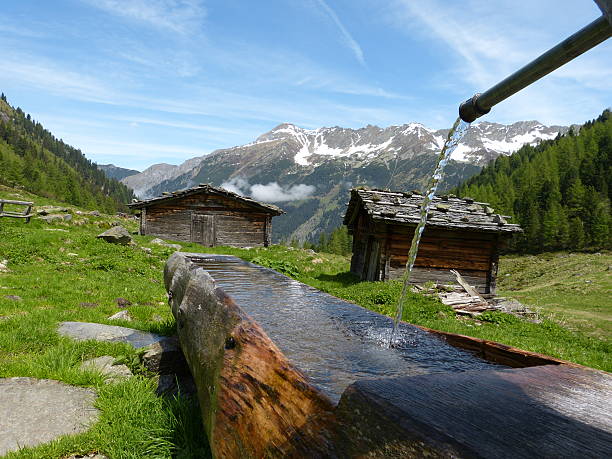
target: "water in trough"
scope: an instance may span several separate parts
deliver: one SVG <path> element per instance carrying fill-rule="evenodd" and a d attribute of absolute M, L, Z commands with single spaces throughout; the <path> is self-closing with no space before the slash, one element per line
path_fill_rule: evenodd
<path fill-rule="evenodd" d="M 339 299 L 266 268 L 251 264 L 231 256 L 203 255 L 188 257 L 208 272 L 222 289 L 248 314 L 253 318 L 291 361 L 308 376 L 314 385 L 336 402 L 348 385 L 357 380 L 431 373 L 479 370 L 499 366 L 483 360 L 468 352 L 452 346 L 433 335 L 406 323 L 399 323 L 394 347 L 387 346 L 392 319 Z"/>

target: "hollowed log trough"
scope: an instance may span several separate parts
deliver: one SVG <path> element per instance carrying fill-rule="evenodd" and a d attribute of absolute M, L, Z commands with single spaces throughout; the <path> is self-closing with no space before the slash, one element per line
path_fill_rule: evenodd
<path fill-rule="evenodd" d="M 431 331 L 442 339 L 508 366 L 493 370 L 430 374 L 356 381 L 343 392 L 339 403 L 335 404 L 299 370 L 300 362 L 291 362 L 257 323 L 248 316 L 215 282 L 209 274 L 191 260 L 205 255 L 176 252 L 165 266 L 165 282 L 181 345 L 196 384 L 205 431 L 214 457 L 243 458 L 278 457 L 513 457 L 609 457 L 612 450 L 612 427 L 609 413 L 612 396 L 611 375 L 556 359 L 483 340 L 446 333 Z"/>

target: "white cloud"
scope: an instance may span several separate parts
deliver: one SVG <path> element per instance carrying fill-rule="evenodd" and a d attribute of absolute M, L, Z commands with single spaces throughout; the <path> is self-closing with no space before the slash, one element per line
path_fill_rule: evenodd
<path fill-rule="evenodd" d="M 182 34 L 187 34 L 197 31 L 206 15 L 206 11 L 201 0 L 81 0 L 91 6 L 103 10 L 111 14 L 149 25 L 156 28 L 163 29 Z"/>
<path fill-rule="evenodd" d="M 343 42 L 351 51 L 361 65 L 365 66 L 365 61 L 364 54 L 361 47 L 346 28 L 332 8 L 323 0 L 315 0 L 315 1 L 325 14 L 336 26 L 340 32 Z"/>
<path fill-rule="evenodd" d="M 270 202 L 281 202 L 297 200 L 306 198 L 312 195 L 316 190 L 315 186 L 303 184 L 298 184 L 287 187 L 283 187 L 276 182 L 271 182 L 267 184 L 258 184 L 250 185 L 248 181 L 242 177 L 235 177 L 221 184 L 221 187 L 233 192 L 243 195 L 248 195 L 259 201 Z"/>
<path fill-rule="evenodd" d="M 266 185 L 260 184 L 251 185 L 251 194 L 256 200 L 274 202 L 290 201 L 302 199 L 309 197 L 315 192 L 316 188 L 315 186 L 303 184 L 299 184 L 288 187 L 282 187 L 276 182 L 271 182 Z"/>
<path fill-rule="evenodd" d="M 221 187 L 227 190 L 235 193 L 244 195 L 249 193 L 249 188 L 250 188 L 249 184 L 247 180 L 241 177 L 235 177 L 221 184 Z"/>

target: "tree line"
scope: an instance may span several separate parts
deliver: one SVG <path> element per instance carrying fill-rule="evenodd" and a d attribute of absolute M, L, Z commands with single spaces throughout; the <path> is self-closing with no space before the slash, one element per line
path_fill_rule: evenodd
<path fill-rule="evenodd" d="M 291 240 L 288 245 L 292 247 L 301 247 L 305 249 L 311 249 L 317 252 L 322 252 L 340 255 L 350 255 L 352 252 L 352 236 L 349 234 L 346 226 L 341 226 L 336 228 L 329 233 L 321 232 L 319 236 L 318 242 L 304 241 L 302 244 L 296 239 Z"/>
<path fill-rule="evenodd" d="M 21 109 L 10 107 L 3 92 L 0 97 L 0 183 L 14 187 L 21 187 L 33 193 L 87 208 L 96 208 L 108 212 L 125 209 L 125 205 L 135 197 L 131 190 L 115 179 L 110 179 L 92 162 L 85 157 L 81 151 L 56 138 L 39 123 L 33 120 L 29 114 L 25 114 Z"/>
<path fill-rule="evenodd" d="M 609 249 L 611 245 L 610 224 L 612 220 L 610 211 L 612 170 L 612 113 L 608 108 L 596 119 L 585 123 L 578 132 L 571 128 L 566 135 L 532 146 L 525 146 L 510 156 L 501 156 L 482 169 L 480 173 L 466 181 L 453 192 L 459 195 L 490 203 L 498 212 L 512 216 L 512 222 L 521 224 L 525 232 L 515 236 L 508 249 L 521 253 L 535 253 L 558 250 Z"/>

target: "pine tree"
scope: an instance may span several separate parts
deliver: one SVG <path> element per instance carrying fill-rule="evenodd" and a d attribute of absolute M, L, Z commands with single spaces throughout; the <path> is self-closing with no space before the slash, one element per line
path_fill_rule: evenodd
<path fill-rule="evenodd" d="M 510 215 L 524 228 L 524 233 L 515 237 L 510 246 L 515 250 L 535 253 L 544 250 L 595 248 L 609 248 L 611 244 L 610 225 L 612 218 L 610 212 L 612 197 L 612 114 L 606 109 L 598 119 L 586 123 L 580 130 L 564 136 L 559 135 L 555 140 L 543 142 L 535 147 L 525 146 L 509 157 L 500 157 L 483 169 L 481 173 L 469 179 L 456 190 L 456 194 L 491 203 L 499 211 Z"/>

